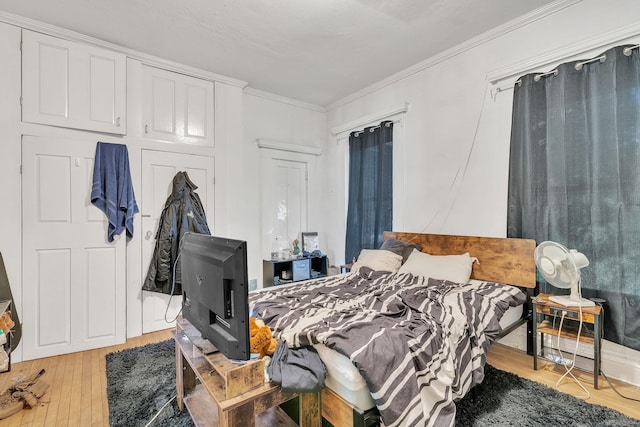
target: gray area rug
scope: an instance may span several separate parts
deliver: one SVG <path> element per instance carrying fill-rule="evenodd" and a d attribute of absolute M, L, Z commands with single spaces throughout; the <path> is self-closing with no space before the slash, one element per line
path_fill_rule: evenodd
<path fill-rule="evenodd" d="M 495 368 L 485 364 L 485 378 L 483 382 L 472 389 L 457 405 L 456 426 L 590 426 L 640 426 L 640 421 L 631 419 L 620 413 L 601 406 L 590 404 L 582 400 L 535 382 Z M 637 402 L 627 401 L 629 405 L 637 405 Z"/>
<path fill-rule="evenodd" d="M 111 427 L 130 427 L 145 426 L 167 402 L 176 394 L 175 372 L 175 349 L 173 339 L 162 342 L 112 353 L 106 354 L 107 388 L 107 394 L 109 406 L 109 420 Z M 175 399 L 173 399 L 153 422 L 152 426 L 182 427 L 193 426 L 192 421 L 187 411 L 179 412 Z"/>
<path fill-rule="evenodd" d="M 593 405 L 556 390 L 486 365 L 484 382 L 473 388 L 464 399 L 457 403 L 456 426 L 633 426 L 640 427 L 640 421 L 631 419 L 620 413 L 601 406 Z M 107 388 L 110 425 L 116 427 L 145 426 L 165 403 L 175 395 L 175 355 L 173 339 L 158 343 L 108 354 L 106 358 L 107 368 Z M 194 426 L 187 412 L 180 414 L 174 400 L 164 408 L 151 426 Z M 638 404 L 629 400 L 630 405 Z"/>

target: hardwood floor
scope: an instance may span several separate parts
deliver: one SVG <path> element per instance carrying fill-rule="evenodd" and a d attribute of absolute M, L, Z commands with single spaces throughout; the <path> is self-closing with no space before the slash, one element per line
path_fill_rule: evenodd
<path fill-rule="evenodd" d="M 44 368 L 46 372 L 42 378 L 51 386 L 36 408 L 22 411 L 4 420 L 0 420 L 0 427 L 13 426 L 108 426 L 108 409 L 106 389 L 105 354 L 164 340 L 171 338 L 171 330 L 166 330 L 130 339 L 124 344 L 111 347 L 18 363 L 13 363 L 11 372 L 0 374 L 0 390 L 4 390 L 16 378 Z M 541 363 L 541 369 L 533 371 L 531 358 L 522 352 L 496 343 L 491 349 L 488 356 L 488 362 L 496 367 L 553 387 L 562 372 L 550 364 Z M 602 377 L 599 390 L 594 390 L 591 375 L 587 373 L 578 371 L 578 377 L 591 394 L 589 402 L 609 407 L 624 413 L 633 418 L 640 419 L 640 404 L 618 397 Z M 616 380 L 614 384 L 622 394 L 640 399 L 640 388 Z M 569 384 L 562 387 L 562 391 L 579 396 L 583 393 L 576 385 Z"/>
<path fill-rule="evenodd" d="M 109 426 L 106 387 L 106 364 L 105 357 L 108 353 L 173 338 L 169 329 L 126 340 L 126 344 L 82 352 L 40 359 L 12 364 L 12 371 L 0 374 L 0 390 L 4 391 L 14 380 L 22 375 L 27 375 L 45 368 L 46 372 L 42 377 L 50 386 L 36 408 L 23 410 L 18 413 L 0 421 L 0 427 L 13 426 Z"/>

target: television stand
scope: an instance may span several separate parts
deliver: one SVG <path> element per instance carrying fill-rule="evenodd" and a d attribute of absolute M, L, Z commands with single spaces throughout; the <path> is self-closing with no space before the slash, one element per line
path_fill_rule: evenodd
<path fill-rule="evenodd" d="M 180 410 L 187 408 L 196 426 L 217 426 L 221 427 L 246 426 L 292 426 L 297 425 L 278 405 L 298 397 L 300 427 L 319 427 L 321 422 L 319 393 L 282 393 L 279 386 L 264 383 L 264 363 L 261 359 L 244 363 L 232 362 L 221 353 L 204 354 L 195 343 L 202 339 L 200 334 L 185 318 L 178 318 L 174 335 L 176 354 L 176 375 L 177 403 Z"/>

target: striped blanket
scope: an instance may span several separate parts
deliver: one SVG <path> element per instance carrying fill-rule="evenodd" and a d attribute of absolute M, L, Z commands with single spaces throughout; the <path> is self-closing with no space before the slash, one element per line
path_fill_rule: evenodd
<path fill-rule="evenodd" d="M 465 285 L 409 275 L 377 272 L 364 268 L 360 272 L 303 282 L 291 286 L 271 288 L 266 291 L 249 294 L 253 315 L 264 320 L 278 338 L 286 340 L 290 348 L 320 343 L 350 358 L 364 378 L 386 426 L 453 426 L 455 419 L 455 400 L 460 399 L 474 385 L 482 381 L 486 350 L 500 331 L 499 320 L 508 307 L 522 304 L 527 297 L 517 288 L 488 282 L 473 282 Z"/>

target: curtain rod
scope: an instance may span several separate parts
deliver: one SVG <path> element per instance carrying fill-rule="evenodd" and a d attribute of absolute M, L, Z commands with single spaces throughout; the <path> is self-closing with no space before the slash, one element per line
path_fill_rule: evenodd
<path fill-rule="evenodd" d="M 623 53 L 625 56 L 629 56 L 632 54 L 632 50 L 640 47 L 640 44 L 635 44 L 637 45 L 627 47 L 623 49 Z"/>
<path fill-rule="evenodd" d="M 351 133 L 353 130 L 371 123 L 379 122 L 397 115 L 408 112 L 410 103 L 406 102 L 387 110 L 365 116 L 360 118 L 331 128 L 330 130 L 332 135 L 337 136 L 344 132 Z"/>
<path fill-rule="evenodd" d="M 379 125 L 375 125 L 377 126 L 373 126 L 366 128 L 369 129 L 369 132 L 373 132 L 374 130 L 380 128 L 381 126 Z M 390 124 L 399 122 L 399 120 L 395 121 L 391 121 L 393 122 L 388 121 L 385 123 L 385 127 L 390 127 Z M 364 128 L 363 130 L 355 131 L 354 130 L 355 136 L 357 136 L 365 131 L 364 130 Z"/>
<path fill-rule="evenodd" d="M 581 61 L 577 61 L 573 67 L 578 71 L 582 70 L 583 66 L 590 63 L 598 61 L 603 64 L 606 60 L 606 53 L 600 56 L 589 60 Z M 519 85 L 523 82 L 519 79 L 511 85 L 497 87 L 491 90 L 491 95 L 494 100 L 496 95 L 501 92 L 506 90 L 513 89 L 514 85 L 517 84 Z M 534 76 L 534 81 L 540 81 L 541 78 L 551 75 L 551 74 L 556 75 L 559 73 L 557 68 L 545 73 L 541 73 Z M 640 48 L 640 43 L 635 45 L 626 47 L 623 50 L 623 54 L 626 56 L 631 56 L 633 49 Z"/>

